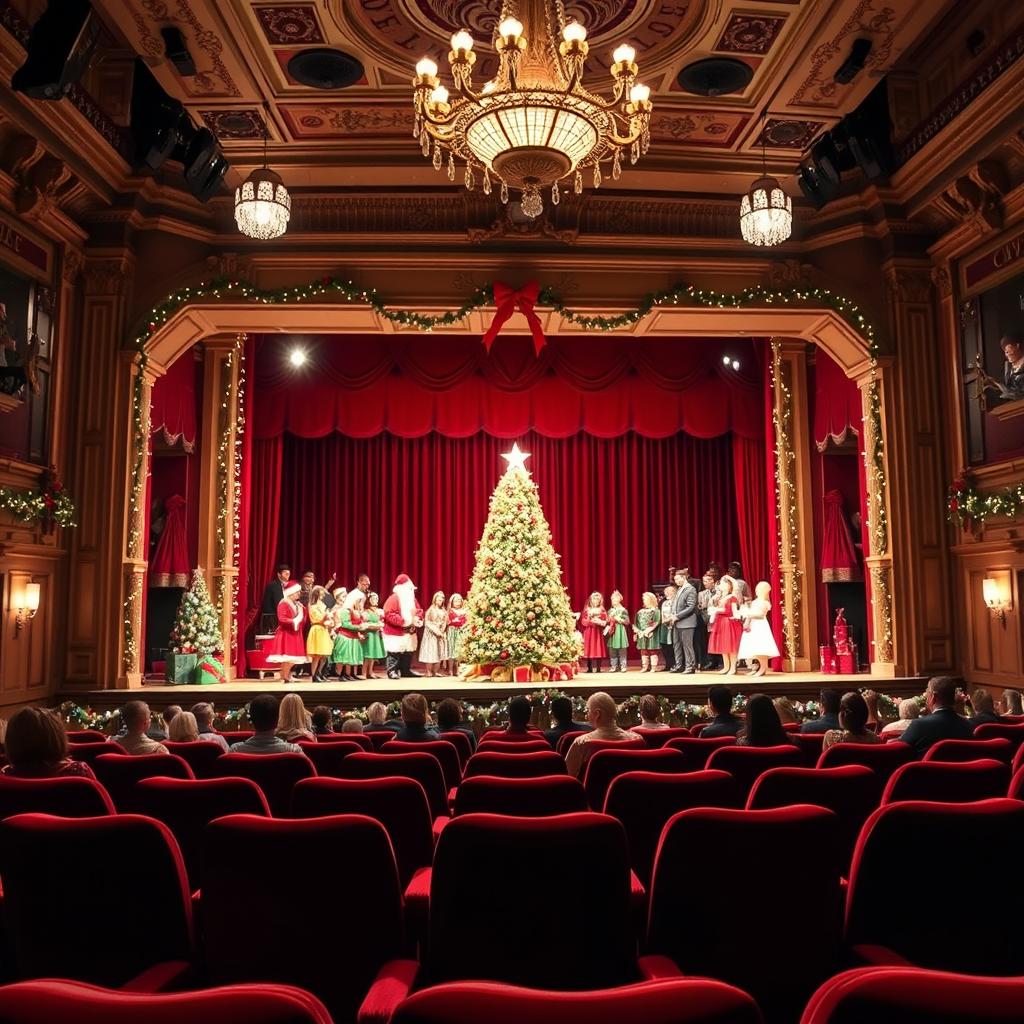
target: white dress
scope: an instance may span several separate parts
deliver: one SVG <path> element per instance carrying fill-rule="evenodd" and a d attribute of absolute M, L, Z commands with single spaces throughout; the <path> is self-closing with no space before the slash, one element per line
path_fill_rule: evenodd
<path fill-rule="evenodd" d="M 765 656 L 770 658 L 779 657 L 780 653 L 767 617 L 771 608 L 770 602 L 755 598 L 749 605 L 741 607 L 739 614 L 745 621 L 737 656 L 740 661 Z"/>

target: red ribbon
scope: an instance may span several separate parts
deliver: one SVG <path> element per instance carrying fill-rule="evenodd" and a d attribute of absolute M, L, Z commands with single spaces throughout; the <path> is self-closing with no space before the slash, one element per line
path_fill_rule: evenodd
<path fill-rule="evenodd" d="M 535 352 L 538 356 L 546 343 L 542 325 L 534 310 L 539 295 L 540 287 L 538 281 L 532 281 L 517 290 L 502 282 L 495 282 L 493 286 L 493 295 L 496 307 L 496 311 L 490 326 L 482 340 L 487 353 L 504 325 L 517 309 L 525 316 L 530 327 L 534 342 Z"/>

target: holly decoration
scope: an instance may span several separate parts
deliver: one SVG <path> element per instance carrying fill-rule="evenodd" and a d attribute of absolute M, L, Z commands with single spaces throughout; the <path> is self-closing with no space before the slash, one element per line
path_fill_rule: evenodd
<path fill-rule="evenodd" d="M 949 520 L 965 530 L 972 531 L 977 524 L 983 524 L 987 519 L 994 518 L 1014 519 L 1024 515 L 1024 481 L 1006 488 L 986 492 L 980 491 L 974 486 L 968 470 L 962 470 L 952 485 L 947 497 L 947 511 Z"/>
<path fill-rule="evenodd" d="M 211 601 L 204 576 L 200 568 L 192 571 L 190 586 L 182 596 L 170 638 L 173 652 L 177 654 L 211 655 L 223 651 L 224 645 L 221 633 L 219 617 Z"/>

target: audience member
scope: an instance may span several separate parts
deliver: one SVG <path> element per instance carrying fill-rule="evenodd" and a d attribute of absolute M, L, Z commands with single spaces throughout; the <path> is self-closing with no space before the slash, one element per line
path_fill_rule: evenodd
<path fill-rule="evenodd" d="M 461 732 L 468 736 L 472 752 L 476 750 L 477 744 L 477 738 L 473 728 L 463 722 L 463 708 L 461 703 L 453 698 L 445 698 L 438 705 L 436 711 L 436 718 L 439 731 L 444 732 Z"/>
<path fill-rule="evenodd" d="M 4 739 L 6 756 L 10 763 L 2 768 L 2 774 L 23 778 L 44 778 L 70 776 L 95 777 L 89 765 L 69 757 L 69 746 L 64 725 L 55 712 L 35 707 L 25 707 L 14 714 L 8 722 Z"/>
<path fill-rule="evenodd" d="M 168 728 L 168 740 L 175 742 L 199 742 L 198 726 L 194 714 L 189 711 L 182 710 L 177 713 L 171 721 Z"/>
<path fill-rule="evenodd" d="M 286 741 L 277 735 L 279 721 L 280 707 L 277 697 L 271 694 L 262 694 L 253 699 L 249 705 L 248 715 L 255 734 L 248 739 L 231 745 L 230 751 L 237 753 L 259 754 L 282 753 L 286 752 L 301 753 L 301 748 L 294 743 Z"/>
<path fill-rule="evenodd" d="M 280 737 L 290 743 L 297 743 L 301 741 L 314 741 L 316 737 L 312 730 L 311 719 L 301 697 L 298 693 L 292 692 L 285 695 L 280 704 L 279 711 L 279 719 L 277 732 Z"/>
<path fill-rule="evenodd" d="M 839 716 L 840 728 L 826 731 L 823 742 L 823 750 L 840 743 L 875 743 L 882 742 L 879 736 L 868 728 L 869 707 L 865 699 L 858 691 L 849 691 L 841 697 Z"/>
<path fill-rule="evenodd" d="M 1002 709 L 1004 715 L 1012 715 L 1017 716 L 1024 715 L 1024 702 L 1021 694 L 1018 690 L 1012 689 L 1004 689 L 1002 696 Z"/>
<path fill-rule="evenodd" d="M 898 703 L 898 719 L 883 726 L 880 733 L 884 735 L 903 732 L 908 728 L 912 721 L 918 718 L 920 711 L 918 701 L 914 698 L 905 698 Z"/>
<path fill-rule="evenodd" d="M 367 709 L 368 723 L 363 730 L 368 732 L 381 731 L 398 732 L 402 727 L 402 723 L 388 720 L 386 705 L 378 701 L 371 703 Z"/>
<path fill-rule="evenodd" d="M 737 746 L 766 747 L 792 743 L 782 726 L 771 698 L 763 694 L 754 694 L 747 701 L 744 726 L 737 735 Z"/>
<path fill-rule="evenodd" d="M 799 720 L 796 710 L 791 700 L 787 696 L 773 697 L 773 703 L 782 724 L 797 724 Z"/>
<path fill-rule="evenodd" d="M 331 710 L 327 706 L 321 705 L 314 708 L 311 715 L 312 729 L 313 733 L 318 736 L 333 733 L 333 718 Z"/>
<path fill-rule="evenodd" d="M 587 715 L 592 731 L 576 738 L 570 746 L 566 756 L 566 766 L 569 774 L 581 779 L 593 750 L 591 744 L 596 740 L 606 740 L 619 741 L 633 738 L 630 733 L 620 728 L 616 721 L 617 709 L 613 699 L 607 692 L 598 692 L 591 695 L 587 702 Z"/>
<path fill-rule="evenodd" d="M 343 733 L 362 733 L 364 729 L 362 721 L 358 718 L 354 717 L 350 717 L 343 720 L 341 731 Z"/>
<path fill-rule="evenodd" d="M 403 725 L 396 735 L 397 740 L 408 742 L 419 742 L 436 740 L 439 734 L 428 722 L 428 707 L 426 699 L 421 693 L 411 693 L 403 697 L 401 704 L 401 713 Z"/>
<path fill-rule="evenodd" d="M 126 702 L 121 715 L 124 732 L 114 738 L 131 755 L 145 755 L 159 753 L 164 754 L 168 752 L 166 747 L 150 738 L 147 734 L 151 724 L 151 712 L 147 703 L 137 700 Z"/>
<path fill-rule="evenodd" d="M 206 702 L 198 702 L 191 708 L 191 712 L 195 719 L 198 732 L 198 739 L 202 741 L 211 742 L 221 747 L 225 753 L 228 749 L 227 739 L 213 728 L 214 714 L 214 707 L 212 703 Z"/>
<path fill-rule="evenodd" d="M 147 736 L 151 739 L 160 742 L 169 738 L 169 727 L 175 716 L 183 710 L 180 705 L 173 704 L 165 708 L 161 713 L 159 718 L 153 718 L 147 732 Z"/>
<path fill-rule="evenodd" d="M 641 696 L 639 703 L 640 725 L 633 728 L 638 729 L 653 730 L 668 729 L 669 725 L 661 721 L 661 708 L 657 697 L 651 694 Z"/>
<path fill-rule="evenodd" d="M 528 733 L 533 711 L 532 703 L 528 697 L 520 695 L 510 699 L 508 710 L 508 724 L 503 732 L 495 732 L 488 734 L 499 739 L 505 734 L 522 735 Z"/>
<path fill-rule="evenodd" d="M 973 728 L 985 724 L 998 723 L 1002 721 L 1001 716 L 995 711 L 993 697 L 987 689 L 977 686 L 970 695 L 970 702 L 974 713 L 968 720 Z"/>
<path fill-rule="evenodd" d="M 715 684 L 709 688 L 707 698 L 708 708 L 712 716 L 711 723 L 702 730 L 701 737 L 711 738 L 725 736 L 737 736 L 743 726 L 743 720 L 732 713 L 733 695 L 729 687 L 723 684 Z"/>
<path fill-rule="evenodd" d="M 929 714 L 913 721 L 902 734 L 901 740 L 913 746 L 919 757 L 923 756 L 933 744 L 943 739 L 967 739 L 972 737 L 973 727 L 967 719 L 958 714 L 956 710 L 958 679 L 949 675 L 930 678 L 926 691 L 926 703 Z"/>
<path fill-rule="evenodd" d="M 820 717 L 806 721 L 801 726 L 801 733 L 810 734 L 824 733 L 841 727 L 838 716 L 841 697 L 840 691 L 830 688 L 823 688 L 820 692 L 820 700 L 822 712 Z"/>
<path fill-rule="evenodd" d="M 563 696 L 552 699 L 550 713 L 553 725 L 544 732 L 544 737 L 553 748 L 557 748 L 560 737 L 569 731 L 589 732 L 592 728 L 589 723 L 576 721 L 572 717 L 572 703 L 570 698 Z"/>

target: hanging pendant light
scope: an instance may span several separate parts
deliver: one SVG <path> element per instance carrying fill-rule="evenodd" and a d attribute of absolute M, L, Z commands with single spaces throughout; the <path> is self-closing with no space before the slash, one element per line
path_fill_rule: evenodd
<path fill-rule="evenodd" d="M 268 105 L 264 103 L 264 156 L 263 167 L 255 169 L 235 191 L 235 221 L 241 233 L 253 239 L 267 240 L 279 237 L 285 233 L 290 219 L 291 199 L 281 177 L 267 166 L 268 117 Z"/>
<path fill-rule="evenodd" d="M 740 225 L 742 237 L 747 243 L 761 247 L 770 247 L 781 243 L 790 237 L 792 229 L 792 209 L 791 200 L 774 177 L 767 175 L 765 149 L 765 114 L 762 118 L 762 176 L 753 182 L 748 192 L 742 197 L 740 207 Z"/>

